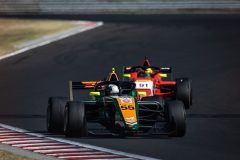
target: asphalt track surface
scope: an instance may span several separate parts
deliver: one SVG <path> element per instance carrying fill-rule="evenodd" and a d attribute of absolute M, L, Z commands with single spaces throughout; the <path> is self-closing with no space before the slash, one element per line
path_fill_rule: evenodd
<path fill-rule="evenodd" d="M 188 112 L 186 137 L 180 138 L 170 138 L 163 136 L 157 138 L 135 137 L 128 137 L 124 139 L 109 137 L 92 137 L 72 140 L 132 153 L 169 160 L 184 159 L 228 159 L 240 159 L 240 98 L 239 94 L 240 88 L 240 16 L 172 16 L 157 16 L 149 20 L 139 17 L 131 20 L 106 19 L 105 25 L 99 28 L 35 49 L 0 62 L 0 121 L 3 123 L 41 133 L 46 133 L 45 116 L 48 97 L 54 95 L 67 95 L 67 80 L 98 80 L 103 78 L 112 67 L 116 67 L 117 71 L 121 72 L 121 66 L 139 64 L 145 55 L 151 59 L 152 64 L 173 66 L 175 77 L 189 77 L 193 80 L 194 103 L 192 109 Z"/>

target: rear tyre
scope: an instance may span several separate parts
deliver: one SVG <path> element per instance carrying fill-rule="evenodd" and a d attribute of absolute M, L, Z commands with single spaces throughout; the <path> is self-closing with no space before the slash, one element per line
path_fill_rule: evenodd
<path fill-rule="evenodd" d="M 85 107 L 83 103 L 79 102 L 68 102 L 65 109 L 64 126 L 64 130 L 65 136 L 70 137 L 82 137 L 87 136 L 88 131 L 87 130 L 87 125 L 85 113 Z"/>
<path fill-rule="evenodd" d="M 172 131 L 170 135 L 168 136 L 183 137 L 185 135 L 186 131 L 186 115 L 184 105 L 181 101 L 173 100 L 175 101 L 171 101 L 167 102 L 166 106 L 168 115 L 168 123 L 171 130 Z"/>
<path fill-rule="evenodd" d="M 187 78 L 182 78 L 180 79 L 176 79 L 176 98 L 177 100 L 181 100 L 184 103 L 185 109 L 189 109 L 192 104 L 192 89 L 191 80 L 190 80 Z"/>
<path fill-rule="evenodd" d="M 50 97 L 48 101 L 47 114 L 47 128 L 48 132 L 55 133 L 63 133 L 64 123 L 64 114 L 65 106 L 67 102 L 67 97 Z"/>

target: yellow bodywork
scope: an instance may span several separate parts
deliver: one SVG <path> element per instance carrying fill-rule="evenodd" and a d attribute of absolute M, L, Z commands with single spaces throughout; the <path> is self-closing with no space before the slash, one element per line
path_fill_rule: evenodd
<path fill-rule="evenodd" d="M 131 78 L 131 74 L 123 74 L 123 77 L 126 78 Z"/>
<path fill-rule="evenodd" d="M 147 93 L 143 91 L 141 92 L 142 91 L 138 91 L 137 94 L 139 96 L 147 96 Z"/>
<path fill-rule="evenodd" d="M 90 92 L 89 95 L 92 96 L 100 96 L 100 92 Z"/>
<path fill-rule="evenodd" d="M 121 97 L 117 98 L 118 103 L 120 107 L 120 109 L 122 113 L 124 120 L 127 125 L 133 125 L 137 124 L 137 117 L 136 112 L 135 99 L 132 97 Z"/>
<path fill-rule="evenodd" d="M 167 74 L 161 73 L 160 72 L 159 76 L 165 78 L 167 77 Z"/>

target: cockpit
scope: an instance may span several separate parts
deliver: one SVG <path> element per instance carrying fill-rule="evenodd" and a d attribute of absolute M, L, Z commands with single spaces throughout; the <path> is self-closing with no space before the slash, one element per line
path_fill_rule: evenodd
<path fill-rule="evenodd" d="M 98 86 L 95 87 L 95 91 L 97 91 L 101 93 L 101 95 L 110 96 L 120 96 L 125 95 L 134 96 L 136 93 L 135 89 L 136 85 L 134 82 L 128 81 L 111 81 L 107 82 L 102 82 L 96 85 Z"/>

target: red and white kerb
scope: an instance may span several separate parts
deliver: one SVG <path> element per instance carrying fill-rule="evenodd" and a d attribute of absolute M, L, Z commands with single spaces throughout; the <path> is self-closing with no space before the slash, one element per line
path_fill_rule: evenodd
<path fill-rule="evenodd" d="M 6 144 L 11 146 L 20 148 L 34 152 L 58 158 L 68 160 L 98 160 L 102 159 L 103 160 L 110 159 L 114 160 L 121 159 L 121 160 L 134 159 L 134 158 L 122 155 L 115 154 L 98 150 L 90 148 L 80 146 L 72 144 L 69 144 L 52 139 L 47 137 L 34 135 L 34 134 L 23 133 L 2 127 L 0 127 L 0 143 Z"/>

